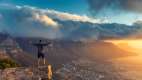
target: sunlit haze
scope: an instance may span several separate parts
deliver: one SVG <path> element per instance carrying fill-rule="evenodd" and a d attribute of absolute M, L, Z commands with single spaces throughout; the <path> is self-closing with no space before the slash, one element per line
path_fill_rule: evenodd
<path fill-rule="evenodd" d="M 110 42 L 118 46 L 123 49 L 130 51 L 141 53 L 142 49 L 141 51 L 142 47 L 142 40 L 106 40 L 106 42 Z"/>

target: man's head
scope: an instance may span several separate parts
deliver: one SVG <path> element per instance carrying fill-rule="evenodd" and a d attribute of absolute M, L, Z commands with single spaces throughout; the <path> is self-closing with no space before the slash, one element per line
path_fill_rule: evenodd
<path fill-rule="evenodd" d="M 42 41 L 43 40 L 39 40 L 40 44 Z"/>

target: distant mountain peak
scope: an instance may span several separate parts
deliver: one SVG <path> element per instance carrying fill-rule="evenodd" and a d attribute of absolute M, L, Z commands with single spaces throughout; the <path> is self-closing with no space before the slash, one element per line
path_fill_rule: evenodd
<path fill-rule="evenodd" d="M 16 49 L 19 45 L 18 44 L 12 37 L 8 36 L 5 40 L 2 41 L 0 45 L 2 46 L 9 47 L 16 47 Z"/>

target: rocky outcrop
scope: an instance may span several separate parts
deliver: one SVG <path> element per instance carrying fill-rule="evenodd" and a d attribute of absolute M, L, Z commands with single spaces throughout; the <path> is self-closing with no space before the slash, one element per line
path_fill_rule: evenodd
<path fill-rule="evenodd" d="M 0 70 L 0 75 L 1 73 L 0 78 L 0 80 L 32 80 L 31 73 L 30 74 L 30 69 L 26 68 L 10 68 L 8 69 Z"/>

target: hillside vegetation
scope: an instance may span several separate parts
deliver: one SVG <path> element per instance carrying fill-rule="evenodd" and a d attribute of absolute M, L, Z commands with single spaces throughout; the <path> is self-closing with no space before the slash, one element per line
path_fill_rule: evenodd
<path fill-rule="evenodd" d="M 18 67 L 21 66 L 17 64 L 17 63 L 10 59 L 0 59 L 0 69 L 11 68 Z"/>

